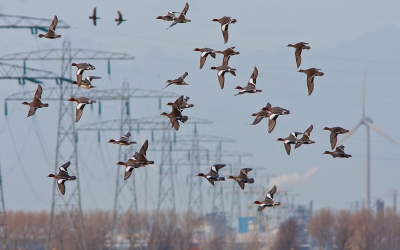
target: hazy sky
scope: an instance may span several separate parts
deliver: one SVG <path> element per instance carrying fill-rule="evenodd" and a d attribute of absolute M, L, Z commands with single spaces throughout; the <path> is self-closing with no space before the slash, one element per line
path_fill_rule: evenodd
<path fill-rule="evenodd" d="M 187 17 L 192 23 L 179 24 L 167 30 L 170 23 L 154 19 L 158 15 L 164 15 L 169 11 L 182 11 L 184 1 L 42 1 L 17 1 L 5 0 L 0 3 L 0 13 L 14 15 L 51 18 L 55 15 L 70 25 L 70 29 L 56 29 L 63 38 L 55 40 L 40 39 L 31 34 L 29 29 L 3 29 L 0 38 L 0 55 L 61 47 L 64 40 L 71 40 L 72 47 L 126 53 L 137 58 L 133 61 L 112 61 L 111 75 L 107 75 L 107 62 L 93 61 L 97 69 L 89 74 L 104 77 L 92 83 L 100 89 L 118 88 L 126 79 L 132 88 L 143 88 L 162 91 L 166 80 L 177 78 L 187 70 L 189 86 L 170 86 L 165 90 L 189 96 L 195 107 L 184 112 L 190 117 L 206 118 L 213 121 L 213 125 L 198 125 L 198 133 L 232 138 L 236 142 L 223 144 L 222 149 L 252 153 L 253 157 L 242 157 L 242 166 L 257 166 L 251 174 L 256 180 L 256 185 L 267 187 L 267 176 L 278 183 L 278 191 L 287 190 L 295 195 L 295 203 L 306 204 L 312 199 L 316 208 L 329 206 L 337 209 L 348 208 L 350 203 L 363 199 L 365 186 L 366 131 L 364 126 L 345 143 L 346 152 L 354 156 L 349 159 L 335 159 L 322 153 L 330 148 L 328 131 L 322 131 L 323 127 L 341 126 L 351 130 L 361 119 L 361 94 L 363 75 L 367 70 L 366 113 L 378 127 L 399 143 L 400 101 L 399 69 L 400 39 L 398 10 L 400 5 L 399 1 L 383 1 L 372 3 L 361 1 L 223 1 L 191 1 Z M 28 108 L 17 102 L 8 102 L 8 116 L 0 115 L 1 161 L 4 193 L 7 209 L 39 210 L 50 209 L 53 180 L 45 177 L 54 170 L 58 102 L 51 102 L 49 108 L 38 110 L 34 117 L 26 118 Z M 115 191 L 115 164 L 117 160 L 117 146 L 105 143 L 108 139 L 120 137 L 119 132 L 101 132 L 101 142 L 97 143 L 97 132 L 79 132 L 80 182 L 83 208 L 112 209 Z M 393 190 L 400 192 L 399 181 L 400 148 L 371 130 L 371 190 L 372 202 L 379 198 L 392 205 Z M 209 47 L 220 51 L 233 45 L 241 54 L 230 59 L 230 66 L 237 69 L 237 76 L 227 75 L 224 90 L 220 89 L 216 73 L 209 68 L 220 65 L 222 57 L 208 58 L 202 70 L 198 69 L 200 53 L 192 50 L 197 47 Z M 315 79 L 315 88 L 312 96 L 307 96 L 306 75 L 297 72 L 293 48 L 286 48 L 287 43 L 310 42 L 311 50 L 303 51 L 301 68 L 318 67 L 326 74 Z M 291 110 L 291 114 L 279 117 L 274 131 L 268 135 L 266 119 L 256 126 L 249 125 L 253 122 L 252 114 L 268 103 Z M 88 106 L 76 127 L 84 124 L 120 118 L 120 101 L 102 103 L 102 115 L 98 115 L 96 104 L 92 112 Z M 304 132 L 311 124 L 315 126 L 310 138 L 317 142 L 313 145 L 304 145 L 287 156 L 282 143 L 275 140 L 279 137 L 287 137 L 291 131 Z M 148 158 L 156 161 L 155 167 L 147 167 L 148 208 L 155 208 L 157 204 L 159 154 L 148 151 Z M 177 166 L 175 183 L 177 208 L 186 210 L 189 166 Z M 130 102 L 133 118 L 159 116 L 158 100 L 138 99 Z M 257 85 L 263 92 L 251 95 L 234 96 L 236 85 L 245 86 L 255 65 L 259 71 Z M 14 92 L 35 91 L 36 85 L 31 83 L 21 86 L 15 81 L 3 80 L 0 96 L 3 100 Z M 229 42 L 224 44 L 219 24 L 210 21 L 225 15 L 235 18 L 239 21 L 229 27 Z M 137 169 L 138 209 L 144 209 L 144 169 Z M 57 62 L 28 62 L 26 66 L 53 71 L 59 75 L 61 65 Z M 211 185 L 203 183 L 205 211 L 210 211 Z M 177 134 L 178 138 L 188 138 L 193 131 L 193 125 L 183 124 Z M 132 139 L 141 142 L 150 137 L 150 133 L 132 131 Z M 233 182 L 227 181 L 225 208 L 229 208 Z M 89 18 L 94 6 L 101 18 L 95 28 Z M 117 27 L 114 20 L 119 9 L 128 21 Z M 264 198 L 265 194 L 255 197 L 242 193 L 242 203 Z M 237 165 L 238 157 L 225 157 L 223 163 Z M 185 152 L 175 152 L 174 159 L 186 158 Z M 56 86 L 53 81 L 43 83 L 43 89 Z M 216 144 L 203 144 L 214 152 Z M 231 175 L 227 167 L 220 173 L 225 176 Z M 67 193 L 76 183 L 68 182 Z M 69 172 L 74 175 L 74 162 Z M 0 110 L 4 110 L 4 102 L 0 102 Z M 210 166 L 202 166 L 206 173 Z M 164 112 L 170 108 L 163 105 Z M 162 133 L 155 133 L 158 139 Z"/>

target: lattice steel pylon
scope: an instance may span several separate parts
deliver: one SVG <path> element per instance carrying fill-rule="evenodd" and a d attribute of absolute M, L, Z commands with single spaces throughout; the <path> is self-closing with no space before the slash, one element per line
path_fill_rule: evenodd
<path fill-rule="evenodd" d="M 2 179 L 1 168 L 1 164 L 0 166 L 0 203 L 1 201 L 0 208 L 0 243 L 2 247 L 2 249 L 8 249 L 8 235 L 6 215 L 5 204 L 4 199 L 3 188 Z"/>
<path fill-rule="evenodd" d="M 59 100 L 59 113 L 57 135 L 57 141 L 55 159 L 55 173 L 58 172 L 58 168 L 67 161 L 71 160 L 72 164 L 70 171 L 74 174 L 78 176 L 75 188 L 64 196 L 59 193 L 57 186 L 54 181 L 53 188 L 53 196 L 51 208 L 51 212 L 50 225 L 47 238 L 46 249 L 53 249 L 54 247 L 57 229 L 57 212 L 64 216 L 69 216 L 75 235 L 76 244 L 75 249 L 87 249 L 86 245 L 81 203 L 80 197 L 79 174 L 79 167 L 77 153 L 77 145 L 75 123 L 75 108 L 66 101 L 67 97 L 75 96 L 75 94 L 81 90 L 74 89 L 70 81 L 72 78 L 72 72 L 71 67 L 72 59 L 77 60 L 88 60 L 80 54 L 72 54 L 71 45 L 69 41 L 64 41 L 60 54 L 58 50 L 40 51 L 7 55 L 1 58 L 0 60 L 19 60 L 24 62 L 24 68 L 26 60 L 39 60 L 43 61 L 50 60 L 61 60 L 61 74 L 57 83 L 60 87 L 55 90 L 46 91 L 42 97 L 43 99 L 46 92 L 53 94 L 57 94 L 57 98 L 49 98 L 45 100 Z M 121 93 L 110 91 L 108 92 L 96 90 L 92 92 L 91 97 L 98 100 L 101 99 L 108 100 L 123 99 Z M 118 60 L 134 59 L 133 57 L 120 53 L 116 56 L 109 55 L 109 52 L 98 51 L 99 59 Z M 12 96 L 7 100 L 18 100 L 18 98 L 25 95 L 25 93 Z M 89 51 L 93 54 L 90 60 L 95 60 L 96 56 L 93 50 Z M 111 56 L 108 58 L 104 58 L 104 54 Z M 57 238 L 63 236 L 61 231 Z M 82 55 L 85 50 L 81 49 Z"/>
<path fill-rule="evenodd" d="M 10 15 L 0 14 L 0 28 L 5 28 L 22 29 L 26 28 L 31 29 L 31 33 L 33 34 L 37 34 L 39 30 L 43 30 L 41 31 L 47 32 L 50 25 L 53 19 L 49 19 L 30 17 L 24 16 Z M 60 20 L 58 20 L 57 29 L 64 28 L 71 28 L 64 21 Z"/>
<path fill-rule="evenodd" d="M 162 123 L 158 122 L 154 122 L 154 118 L 141 118 L 131 119 L 130 112 L 130 98 L 158 98 L 160 104 L 162 98 L 173 98 L 177 96 L 175 93 L 162 91 L 135 89 L 130 89 L 128 83 L 124 81 L 122 90 L 123 95 L 122 100 L 121 118 L 117 120 L 111 120 L 82 125 L 76 130 L 81 131 L 115 131 L 119 130 L 120 135 L 126 134 L 128 132 L 133 132 L 132 129 L 136 128 L 136 132 L 145 131 L 152 131 L 152 135 L 155 130 L 163 130 Z M 116 172 L 116 191 L 114 200 L 113 223 L 110 238 L 110 248 L 113 249 L 115 243 L 114 238 L 120 217 L 119 216 L 133 210 L 136 214 L 137 210 L 137 205 L 135 173 L 137 170 L 132 172 L 132 175 L 128 181 L 122 181 L 121 167 L 117 167 Z M 132 146 L 128 153 L 119 146 L 118 157 L 118 161 L 124 161 L 128 158 L 129 154 L 133 153 Z M 129 199 L 121 194 L 127 189 Z"/>

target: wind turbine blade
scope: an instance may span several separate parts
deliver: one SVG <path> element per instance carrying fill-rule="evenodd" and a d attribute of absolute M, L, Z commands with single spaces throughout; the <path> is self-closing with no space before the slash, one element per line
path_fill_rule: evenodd
<path fill-rule="evenodd" d="M 365 124 L 374 130 L 379 134 L 384 137 L 390 141 L 395 144 L 397 144 L 397 142 L 396 142 L 390 137 L 379 128 L 379 127 L 372 123 L 367 121 L 365 121 Z"/>
<path fill-rule="evenodd" d="M 365 68 L 363 80 L 362 95 L 362 118 L 365 118 L 365 100 L 366 84 L 366 70 Z"/>
<path fill-rule="evenodd" d="M 346 134 L 346 136 L 341 139 L 338 144 L 339 145 L 343 143 L 344 141 L 350 137 L 355 133 L 362 123 L 361 120 L 354 128 L 350 130 L 350 132 Z"/>

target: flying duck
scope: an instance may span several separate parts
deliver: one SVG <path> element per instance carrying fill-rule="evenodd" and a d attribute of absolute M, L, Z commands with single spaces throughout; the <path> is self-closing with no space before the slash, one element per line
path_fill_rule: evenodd
<path fill-rule="evenodd" d="M 313 125 L 310 125 L 310 126 L 303 134 L 302 138 L 298 139 L 296 143 L 295 148 L 296 149 L 302 145 L 305 144 L 312 144 L 316 142 L 311 140 L 310 139 L 310 135 L 313 129 Z"/>
<path fill-rule="evenodd" d="M 307 75 L 307 79 L 308 95 L 310 96 L 312 93 L 314 89 L 314 80 L 315 76 L 323 76 L 324 74 L 325 73 L 318 71 L 322 69 L 312 68 L 310 68 L 306 70 L 301 69 L 297 72 L 300 72 L 305 73 Z"/>
<path fill-rule="evenodd" d="M 274 187 L 267 193 L 266 198 L 262 201 L 255 201 L 254 204 L 258 204 L 259 205 L 258 210 L 259 212 L 263 210 L 266 207 L 270 207 L 279 206 L 282 204 L 279 202 L 275 202 L 273 199 L 273 197 L 277 190 L 277 188 L 274 184 Z"/>
<path fill-rule="evenodd" d="M 228 66 L 220 66 L 216 67 L 214 66 L 210 68 L 213 70 L 218 70 L 218 74 L 217 72 L 219 82 L 220 84 L 221 89 L 225 88 L 224 87 L 225 78 L 224 76 L 226 72 L 228 72 L 235 76 L 237 76 L 236 75 L 235 71 L 237 70 Z"/>
<path fill-rule="evenodd" d="M 220 169 L 226 166 L 225 164 L 216 164 L 212 166 L 211 165 L 210 172 L 206 174 L 200 173 L 196 176 L 198 176 L 206 178 L 214 187 L 214 182 L 217 181 L 225 181 L 225 178 L 219 176 L 219 169 Z"/>
<path fill-rule="evenodd" d="M 271 112 L 267 110 L 262 110 L 257 113 L 253 113 L 252 116 L 256 116 L 255 120 L 254 121 L 251 125 L 255 125 L 259 123 L 263 118 L 268 117 L 271 115 Z"/>
<path fill-rule="evenodd" d="M 167 116 L 170 120 L 171 124 L 171 128 L 172 126 L 177 132 L 179 129 L 180 125 L 178 121 L 180 121 L 183 123 L 184 123 L 188 120 L 188 116 L 182 116 L 182 114 L 177 104 L 173 104 L 171 113 L 169 113 L 163 112 L 161 115 Z"/>
<path fill-rule="evenodd" d="M 280 107 L 271 107 L 271 103 L 267 103 L 267 106 L 263 108 L 262 109 L 262 110 L 266 110 L 270 112 L 271 113 L 268 118 L 269 118 L 268 129 L 268 133 L 271 133 L 274 129 L 276 125 L 276 121 L 280 114 L 281 115 L 286 115 L 290 114 L 290 110 L 285 109 Z"/>
<path fill-rule="evenodd" d="M 86 104 L 90 104 L 97 103 L 96 101 L 86 97 L 80 97 L 78 98 L 69 98 L 68 101 L 73 101 L 77 102 L 76 111 L 76 117 L 75 122 L 78 122 L 82 116 L 83 112 L 83 110 Z"/>
<path fill-rule="evenodd" d="M 252 171 L 252 168 L 244 168 L 240 170 L 240 174 L 239 175 L 235 177 L 233 176 L 229 176 L 228 179 L 232 179 L 236 181 L 238 181 L 237 182 L 242 190 L 244 190 L 245 184 L 246 183 L 252 184 L 254 183 L 254 179 L 252 178 L 248 178 L 248 172 Z"/>
<path fill-rule="evenodd" d="M 130 142 L 129 137 L 132 135 L 128 132 L 126 135 L 122 136 L 121 137 L 119 140 L 110 139 L 108 142 L 109 143 L 117 144 L 123 146 L 128 146 L 132 144 L 137 144 L 137 142 L 131 141 Z"/>
<path fill-rule="evenodd" d="M 185 72 L 183 75 L 176 79 L 172 80 L 169 80 L 165 81 L 169 84 L 167 86 L 162 89 L 164 89 L 169 86 L 173 84 L 180 85 L 188 85 L 184 80 L 185 78 L 188 74 L 188 72 Z"/>
<path fill-rule="evenodd" d="M 173 21 L 176 16 L 175 15 L 176 13 L 180 13 L 178 12 L 168 12 L 167 15 L 163 16 L 157 16 L 156 19 L 161 19 L 165 21 Z"/>
<path fill-rule="evenodd" d="M 57 175 L 51 174 L 48 175 L 48 177 L 52 177 L 57 180 L 57 183 L 59 190 L 63 196 L 65 193 L 66 188 L 65 185 L 65 181 L 69 181 L 76 180 L 76 176 L 69 176 L 67 168 L 69 167 L 70 163 L 70 161 L 59 167 L 59 172 Z"/>
<path fill-rule="evenodd" d="M 96 88 L 96 86 L 93 86 L 91 83 L 92 80 L 95 79 L 101 79 L 101 77 L 95 76 L 88 76 L 84 79 L 82 79 L 82 75 L 80 74 L 78 74 L 77 77 L 77 81 L 73 81 L 72 84 L 77 84 L 79 88 L 80 87 L 85 89 Z"/>
<path fill-rule="evenodd" d="M 51 24 L 47 33 L 45 34 L 39 34 L 38 37 L 40 38 L 45 37 L 43 38 L 54 39 L 59 38 L 62 36 L 60 35 L 56 35 L 55 32 L 58 21 L 58 19 L 56 15 L 55 15 Z"/>
<path fill-rule="evenodd" d="M 248 81 L 248 82 L 247 86 L 244 87 L 238 86 L 234 89 L 238 89 L 241 91 L 237 94 L 234 95 L 240 95 L 246 93 L 253 93 L 262 92 L 262 90 L 258 89 L 256 89 L 256 79 L 258 76 L 258 70 L 255 66 L 252 74 Z"/>
<path fill-rule="evenodd" d="M 295 44 L 288 44 L 287 47 L 294 47 L 296 49 L 295 52 L 295 56 L 297 67 L 298 69 L 301 63 L 301 54 L 303 49 L 305 49 L 309 50 L 310 48 L 311 47 L 307 45 L 309 44 L 304 42 L 300 42 Z"/>
<path fill-rule="evenodd" d="M 148 148 L 148 140 L 146 140 L 143 144 L 139 152 L 135 152 L 135 154 L 126 162 L 118 162 L 117 165 L 124 165 L 125 167 L 124 180 L 128 179 L 131 175 L 134 168 L 139 168 L 147 165 L 154 164 L 154 161 L 148 161 L 146 157 L 146 153 Z"/>
<path fill-rule="evenodd" d="M 190 99 L 189 98 L 187 95 L 185 99 L 183 95 L 179 97 L 174 103 L 170 102 L 167 103 L 167 105 L 172 106 L 175 104 L 182 113 L 183 109 L 190 108 L 194 107 L 194 104 L 189 104 L 186 102 Z"/>
<path fill-rule="evenodd" d="M 184 8 L 178 17 L 175 17 L 173 18 L 174 22 L 166 29 L 168 29 L 173 26 L 177 24 L 178 23 L 185 23 L 190 22 L 192 21 L 188 19 L 187 20 L 185 16 L 189 8 L 189 7 L 188 3 L 186 3 Z"/>
<path fill-rule="evenodd" d="M 304 133 L 296 132 L 292 132 L 288 137 L 284 138 L 278 138 L 277 141 L 282 141 L 284 144 L 285 149 L 287 153 L 287 155 L 290 155 L 291 148 L 291 144 L 296 144 L 298 140 L 297 136 Z"/>
<path fill-rule="evenodd" d="M 341 127 L 334 127 L 330 128 L 328 127 L 324 127 L 323 130 L 329 130 L 331 132 L 330 137 L 331 148 L 334 149 L 334 146 L 335 148 L 337 142 L 337 138 L 338 134 L 344 134 L 349 132 L 349 130 L 347 130 Z"/>
<path fill-rule="evenodd" d="M 219 22 L 221 25 L 221 29 L 223 36 L 225 45 L 227 43 L 228 39 L 229 36 L 228 31 L 229 24 L 233 24 L 237 22 L 237 20 L 232 18 L 228 16 L 224 16 L 224 17 L 218 19 L 216 18 L 212 19 L 212 21 L 217 22 Z"/>
<path fill-rule="evenodd" d="M 229 61 L 230 57 L 234 55 L 239 55 L 240 53 L 241 52 L 234 51 L 235 47 L 232 47 L 228 48 L 223 51 L 216 51 L 216 53 L 222 54 L 224 55 L 222 63 L 223 66 L 227 66 Z"/>
<path fill-rule="evenodd" d="M 100 19 L 100 17 L 97 17 L 96 10 L 97 9 L 96 6 L 93 10 L 93 12 L 92 16 L 89 16 L 89 19 L 93 19 L 93 24 L 95 27 L 97 23 L 97 19 Z"/>
<path fill-rule="evenodd" d="M 118 18 L 114 20 L 117 22 L 117 27 L 119 25 L 124 21 L 126 21 L 126 19 L 123 19 L 122 15 L 120 11 L 118 11 Z"/>
<path fill-rule="evenodd" d="M 31 103 L 26 102 L 22 102 L 23 105 L 26 105 L 30 106 L 27 117 L 33 116 L 38 108 L 42 108 L 50 106 L 47 103 L 45 104 L 42 103 L 41 98 L 42 93 L 42 89 L 41 85 L 38 85 L 38 86 L 33 99 Z"/>
<path fill-rule="evenodd" d="M 216 57 L 216 53 L 213 49 L 209 48 L 196 48 L 192 51 L 199 51 L 201 52 L 200 59 L 200 68 L 201 70 L 205 62 L 208 55 L 212 56 L 214 58 Z"/>
<path fill-rule="evenodd" d="M 336 147 L 336 150 L 332 152 L 328 151 L 326 151 L 322 154 L 328 154 L 332 155 L 333 158 L 348 158 L 353 156 L 350 155 L 345 153 L 344 150 L 345 147 L 343 145 L 339 145 L 341 146 Z"/>

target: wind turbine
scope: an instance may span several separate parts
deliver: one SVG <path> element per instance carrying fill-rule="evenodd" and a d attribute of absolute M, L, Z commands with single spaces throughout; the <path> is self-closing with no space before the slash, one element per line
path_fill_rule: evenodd
<path fill-rule="evenodd" d="M 366 116 L 365 115 L 365 102 L 366 80 L 366 72 L 365 70 L 363 79 L 362 100 L 362 116 L 360 120 L 356 126 L 343 138 L 339 144 L 347 139 L 353 135 L 361 125 L 365 125 L 367 129 L 366 132 L 366 142 L 367 140 L 366 149 L 366 180 L 365 200 L 365 204 L 364 204 L 366 208 L 370 208 L 370 129 L 374 130 L 379 134 L 384 137 L 392 143 L 397 144 L 395 141 L 386 134 L 378 127 L 374 124 L 372 119 Z"/>

